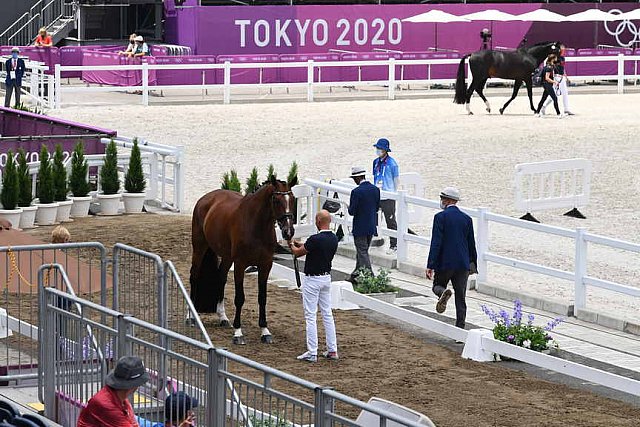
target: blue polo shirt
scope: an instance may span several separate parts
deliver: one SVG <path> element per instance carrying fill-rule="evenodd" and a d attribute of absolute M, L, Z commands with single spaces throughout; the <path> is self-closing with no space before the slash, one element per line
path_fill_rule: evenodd
<path fill-rule="evenodd" d="M 383 158 L 376 158 L 373 162 L 373 167 L 374 185 L 384 191 L 394 192 L 397 191 L 394 180 L 399 176 L 399 168 L 397 162 L 391 157 L 387 155 Z"/>

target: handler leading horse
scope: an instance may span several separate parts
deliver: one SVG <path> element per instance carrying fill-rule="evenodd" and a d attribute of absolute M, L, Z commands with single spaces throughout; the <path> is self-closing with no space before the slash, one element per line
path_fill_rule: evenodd
<path fill-rule="evenodd" d="M 454 104 L 465 104 L 468 114 L 472 114 L 469 103 L 473 92 L 476 91 L 486 105 L 487 112 L 491 113 L 491 107 L 483 92 L 486 81 L 492 77 L 515 80 L 512 96 L 499 110 L 501 115 L 516 96 L 523 82 L 525 83 L 532 111 L 536 112 L 532 97 L 532 75 L 534 71 L 550 53 L 559 53 L 560 42 L 542 42 L 527 48 L 522 48 L 511 51 L 482 50 L 464 56 L 461 60 L 458 68 Z M 468 56 L 472 77 L 472 81 L 468 88 L 466 87 L 464 63 Z"/>
<path fill-rule="evenodd" d="M 261 342 L 272 343 L 272 336 L 267 327 L 266 311 L 267 291 L 267 280 L 272 267 L 274 248 L 276 244 L 275 223 L 279 225 L 284 238 L 290 240 L 294 234 L 294 215 L 295 199 L 290 188 L 297 184 L 297 177 L 288 183 L 278 180 L 274 177 L 254 193 L 244 196 L 236 192 L 225 190 L 215 190 L 203 196 L 196 204 L 192 220 L 192 242 L 193 252 L 190 278 L 191 288 L 191 298 L 198 312 L 218 312 L 221 326 L 229 326 L 229 321 L 224 310 L 224 289 L 230 267 L 234 263 L 235 297 L 234 301 L 236 310 L 233 323 L 234 331 L 233 344 L 246 344 L 241 328 L 241 311 L 245 300 L 243 284 L 245 267 L 258 266 L 258 276 L 259 325 L 261 329 Z"/>

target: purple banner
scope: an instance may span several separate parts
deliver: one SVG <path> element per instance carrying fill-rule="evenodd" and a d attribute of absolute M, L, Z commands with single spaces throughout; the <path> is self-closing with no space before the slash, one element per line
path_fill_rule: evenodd
<path fill-rule="evenodd" d="M 87 82 L 92 83 L 116 86 L 137 86 L 142 84 L 142 72 L 137 70 L 116 70 L 100 71 L 86 70 L 82 72 L 82 80 Z M 139 65 L 145 62 L 150 64 L 155 63 L 154 57 L 134 58 L 130 58 L 113 53 L 86 51 L 83 54 L 83 60 L 82 65 L 86 66 L 97 65 L 128 65 L 132 64 Z M 149 70 L 149 85 L 156 85 L 156 70 Z"/>
<path fill-rule="evenodd" d="M 490 28 L 493 34 L 492 47 L 516 48 L 525 37 L 531 43 L 549 40 L 559 40 L 574 48 L 593 48 L 598 44 L 619 45 L 633 39 L 638 34 L 628 34 L 634 27 L 618 27 L 618 23 L 586 22 L 580 23 L 500 22 L 481 21 L 443 24 L 402 22 L 406 18 L 435 9 L 459 15 L 495 8 L 511 14 L 522 14 L 542 7 L 566 15 L 597 6 L 592 4 L 441 4 L 437 5 L 335 5 L 309 6 L 214 6 L 178 8 L 167 7 L 167 42 L 190 46 L 198 55 L 277 54 L 301 54 L 324 53 L 334 50 L 353 52 L 371 52 L 379 48 L 404 52 L 429 50 L 434 48 L 459 51 L 465 53 L 477 50 L 481 47 L 480 30 Z M 629 3 L 611 3 L 599 6 L 604 10 L 628 11 L 635 7 Z"/>

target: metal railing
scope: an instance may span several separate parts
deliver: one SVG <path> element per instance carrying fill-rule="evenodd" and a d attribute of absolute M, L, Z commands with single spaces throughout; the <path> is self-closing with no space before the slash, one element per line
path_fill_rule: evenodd
<path fill-rule="evenodd" d="M 199 399 L 200 406 L 194 410 L 196 424 L 211 427 L 267 425 L 306 426 L 324 427 L 359 426 L 354 420 L 362 410 L 379 416 L 379 426 L 384 426 L 392 421 L 401 426 L 416 427 L 420 425 L 393 414 L 300 378 L 282 372 L 225 350 L 219 349 L 177 333 L 87 301 L 56 289 L 43 288 L 41 311 L 44 320 L 42 345 L 49 356 L 45 363 L 42 384 L 46 416 L 67 426 L 75 425 L 79 413 L 92 393 L 97 392 L 104 382 L 95 379 L 103 378 L 119 357 L 126 355 L 135 355 L 141 357 L 151 378 L 150 383 L 140 388 L 133 400 L 135 413 L 150 421 L 164 421 L 164 399 L 168 392 L 183 391 Z M 110 343 L 114 343 L 112 355 L 101 360 L 97 357 L 83 358 L 79 352 L 62 353 L 63 342 L 70 342 L 79 349 L 78 341 L 89 334 L 95 339 L 95 347 L 104 351 Z M 63 307 L 80 306 L 80 310 L 68 310 Z M 188 353 L 196 357 L 185 356 L 184 348 L 189 348 Z"/>
<path fill-rule="evenodd" d="M 482 284 L 488 283 L 488 265 L 491 263 L 574 282 L 574 314 L 586 308 L 588 286 L 603 289 L 634 297 L 640 297 L 640 285 L 632 286 L 594 277 L 587 272 L 589 243 L 640 255 L 640 244 L 588 233 L 584 228 L 570 229 L 531 222 L 490 212 L 487 208 L 473 208 L 459 207 L 463 211 L 476 220 L 476 244 L 478 256 L 478 282 Z M 548 236 L 556 236 L 574 240 L 574 271 L 562 269 L 509 256 L 500 255 L 491 251 L 489 227 L 491 223 L 505 225 L 518 230 L 528 230 Z M 428 247 L 431 239 L 421 236 L 416 236 L 409 233 L 408 213 L 411 207 L 416 207 L 439 210 L 439 202 L 416 196 L 408 196 L 404 190 L 396 193 L 382 192 L 383 198 L 396 200 L 396 210 L 397 230 L 391 230 L 381 226 L 377 227 L 380 234 L 398 238 L 397 261 L 402 264 L 408 261 L 408 247 L 410 243 Z M 321 193 L 336 193 L 348 196 L 351 190 L 350 186 L 333 184 L 313 179 L 305 179 L 304 183 L 311 187 L 311 198 L 318 198 Z M 351 218 L 347 215 L 343 217 L 334 217 L 334 222 L 350 228 Z M 309 218 L 314 218 L 320 203 L 308 201 L 306 203 L 315 209 Z M 532 240 L 530 245 L 534 245 L 536 240 Z M 545 252 L 544 247 L 539 250 Z"/>
<path fill-rule="evenodd" d="M 141 101 L 142 105 L 149 105 L 149 92 L 155 90 L 188 90 L 199 89 L 203 91 L 210 90 L 221 90 L 224 104 L 231 103 L 231 92 L 233 88 L 270 88 L 281 87 L 285 88 L 300 87 L 306 88 L 306 101 L 313 102 L 315 94 L 314 89 L 320 87 L 373 86 L 386 87 L 387 98 L 391 100 L 395 99 L 398 85 L 405 84 L 424 84 L 428 86 L 436 84 L 455 84 L 455 76 L 444 79 L 431 77 L 431 67 L 437 65 L 450 65 L 459 64 L 460 59 L 399 60 L 392 58 L 385 60 L 363 61 L 324 61 L 255 63 L 232 63 L 228 61 L 221 64 L 180 64 L 162 65 L 145 63 L 138 65 L 65 66 L 55 64 L 55 108 L 62 108 L 62 93 L 108 92 L 116 90 L 121 91 L 142 91 Z M 61 77 L 62 71 L 142 71 L 141 86 L 107 86 L 63 87 Z M 583 75 L 571 76 L 573 81 L 617 80 L 617 93 L 624 93 L 625 80 L 640 80 L 639 55 L 619 55 L 612 56 L 566 57 L 567 62 L 617 62 L 617 71 L 616 75 Z M 183 85 L 149 85 L 149 72 L 152 70 L 223 70 L 223 80 L 222 84 L 205 84 Z M 307 81 L 298 83 L 266 83 L 262 81 L 263 71 L 267 69 L 296 69 L 307 70 Z M 357 69 L 358 79 L 351 81 L 322 81 L 322 70 L 329 68 L 350 68 Z M 258 83 L 231 83 L 231 70 L 257 69 L 260 73 Z M 387 67 L 387 79 L 371 80 L 362 80 L 362 70 L 371 67 Z M 425 66 L 425 79 L 404 79 L 404 66 Z M 626 75 L 624 63 L 629 61 L 634 61 L 634 72 Z M 318 69 L 319 79 L 315 78 Z M 500 82 L 507 80 L 493 79 Z"/>
<path fill-rule="evenodd" d="M 29 11 L 20 16 L 13 24 L 0 34 L 0 45 L 30 45 L 37 35 L 40 28 L 49 28 L 58 20 L 65 17 L 70 18 L 74 16 L 75 12 L 75 4 L 62 0 L 51 0 L 45 3 L 45 0 L 40 0 L 31 7 Z"/>

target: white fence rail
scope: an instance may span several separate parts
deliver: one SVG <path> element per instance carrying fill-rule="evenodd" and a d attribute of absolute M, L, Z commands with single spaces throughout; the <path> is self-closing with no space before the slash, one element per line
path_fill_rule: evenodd
<path fill-rule="evenodd" d="M 401 84 L 455 84 L 455 74 L 446 79 L 431 78 L 431 66 L 436 65 L 458 64 L 461 59 L 398 60 L 391 58 L 387 60 L 359 61 L 322 61 L 258 63 L 232 63 L 228 61 L 221 64 L 178 64 L 164 65 L 154 64 L 128 65 L 74 66 L 55 65 L 55 108 L 62 108 L 62 93 L 85 92 L 108 92 L 118 90 L 142 90 L 142 105 L 149 105 L 149 91 L 171 90 L 222 90 L 223 101 L 226 105 L 231 102 L 231 89 L 236 88 L 244 88 L 307 87 L 307 101 L 312 102 L 314 98 L 314 89 L 318 87 L 377 86 L 387 87 L 387 97 L 391 100 L 395 99 L 397 86 Z M 108 86 L 62 87 L 61 74 L 65 71 L 142 71 L 142 83 L 138 86 Z M 618 93 L 624 93 L 625 80 L 640 79 L 639 63 L 640 55 L 619 55 L 612 56 L 566 57 L 567 62 L 617 62 L 617 75 L 603 75 L 571 76 L 572 81 L 616 80 Z M 223 70 L 223 84 L 172 85 L 149 86 L 149 70 Z M 296 83 L 264 83 L 261 78 L 259 83 L 231 83 L 231 71 L 241 69 L 260 69 L 260 77 L 265 69 L 292 69 L 290 68 L 307 69 L 307 81 Z M 322 69 L 335 68 L 358 67 L 358 81 L 322 81 Z M 386 66 L 388 70 L 387 79 L 377 80 L 362 80 L 362 68 Z M 426 66 L 426 79 L 404 80 L 404 66 Z M 631 74 L 625 74 L 625 63 L 629 61 L 633 61 L 635 71 Z M 316 81 L 316 68 L 319 73 L 318 81 Z M 395 72 L 399 66 L 399 73 Z"/>
<path fill-rule="evenodd" d="M 588 286 L 607 290 L 634 297 L 640 297 L 640 286 L 631 286 L 597 278 L 588 274 L 588 243 L 595 244 L 640 255 L 640 244 L 587 233 L 584 228 L 570 229 L 536 223 L 489 212 L 487 208 L 473 208 L 459 207 L 466 213 L 476 220 L 476 244 L 478 255 L 478 283 L 488 283 L 488 264 L 492 263 L 574 282 L 574 307 L 575 311 L 586 308 L 586 292 Z M 550 236 L 557 236 L 574 240 L 575 251 L 573 271 L 565 270 L 521 259 L 499 255 L 490 251 L 489 230 L 490 223 L 506 225 L 518 230 L 527 230 Z M 408 261 L 408 244 L 412 243 L 428 247 L 430 243 L 429 238 L 408 234 L 409 214 L 413 206 L 439 210 L 439 202 L 415 196 L 408 196 L 403 189 L 396 193 L 382 192 L 383 197 L 396 200 L 396 218 L 398 227 L 397 231 L 385 228 L 380 225 L 378 229 L 379 234 L 397 237 L 397 262 L 403 263 Z M 305 203 L 312 208 L 308 218 L 313 218 L 319 208 L 327 192 L 348 196 L 351 190 L 345 186 L 332 184 L 312 179 L 305 179 L 304 184 L 312 189 L 306 193 L 311 195 Z M 351 222 L 351 218 L 347 215 L 343 217 L 334 217 L 334 222 L 344 225 L 346 234 Z M 540 247 L 541 253 L 546 250 Z"/>

